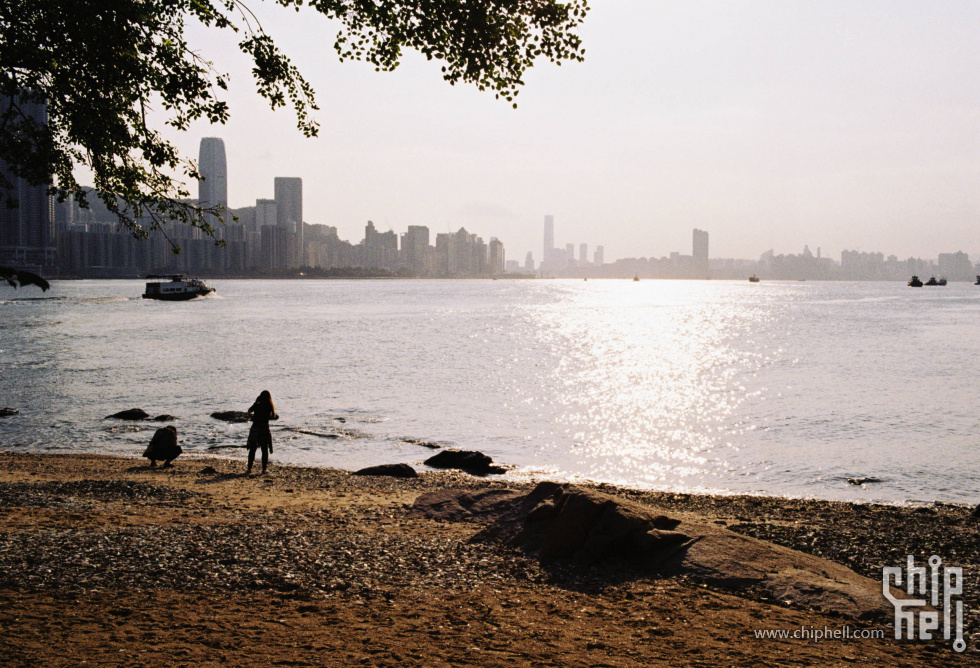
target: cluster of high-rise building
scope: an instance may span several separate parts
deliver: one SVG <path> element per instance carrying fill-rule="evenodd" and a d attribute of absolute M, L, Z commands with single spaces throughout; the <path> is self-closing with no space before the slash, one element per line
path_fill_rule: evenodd
<path fill-rule="evenodd" d="M 777 254 L 772 250 L 763 253 L 758 260 L 709 258 L 709 233 L 695 228 L 692 237 L 692 251 L 690 255 L 674 252 L 662 257 L 628 257 L 604 264 L 602 246 L 597 247 L 593 262 L 587 262 L 587 244 L 580 244 L 579 259 L 574 259 L 572 243 L 558 249 L 555 245 L 554 217 L 549 215 L 544 218 L 544 260 L 539 268 L 538 275 L 543 277 L 689 279 L 727 279 L 742 280 L 754 274 L 762 278 L 777 280 L 888 280 L 907 281 L 911 275 L 946 277 L 950 281 L 973 281 L 980 272 L 980 264 L 974 265 L 966 252 L 941 253 L 937 261 L 912 258 L 900 260 L 894 255 L 886 257 L 881 253 L 867 253 L 844 250 L 839 261 L 821 255 L 819 247 L 815 255 L 806 245 L 800 254 Z M 529 252 L 526 267 L 533 271 L 533 263 Z"/>
<path fill-rule="evenodd" d="M 579 243 L 577 259 L 575 255 L 575 244 L 567 243 L 563 249 L 555 246 L 554 216 L 546 215 L 544 219 L 544 238 L 543 259 L 537 274 L 543 277 L 608 278 L 628 278 L 632 277 L 704 279 L 711 277 L 709 254 L 709 234 L 705 230 L 693 229 L 692 255 L 686 255 L 676 252 L 665 258 L 625 258 L 607 264 L 604 259 L 604 246 L 596 246 L 591 262 L 588 257 L 588 244 Z M 533 270 L 529 252 L 527 265 Z"/>
<path fill-rule="evenodd" d="M 590 273 L 593 268 L 600 267 L 604 264 L 604 247 L 598 245 L 590 262 L 588 254 L 588 243 L 580 243 L 578 249 L 578 257 L 576 258 L 574 243 L 566 243 L 564 247 L 555 247 L 554 220 L 553 215 L 545 215 L 544 220 L 544 239 L 542 260 L 537 273 L 542 276 L 580 276 Z M 525 271 L 534 271 L 532 254 L 528 253 L 525 265 Z"/>
<path fill-rule="evenodd" d="M 339 238 L 336 227 L 304 222 L 302 178 L 274 177 L 272 199 L 256 199 L 253 206 L 228 208 L 226 155 L 223 139 L 210 137 L 201 140 L 198 167 L 201 177 L 197 199 L 187 203 L 223 209 L 222 220 L 209 213 L 207 220 L 217 232 L 213 239 L 196 227 L 177 223 L 164 224 L 161 233 L 137 241 L 91 191 L 86 209 L 72 201 L 56 202 L 45 185 L 33 186 L 0 163 L 0 174 L 7 187 L 0 195 L 0 265 L 33 270 L 51 276 L 134 277 L 150 273 L 240 276 L 284 275 L 302 270 L 354 270 L 360 274 L 445 277 L 495 276 L 507 273 L 549 277 L 742 279 L 752 274 L 771 279 L 860 280 L 907 280 L 910 275 L 945 276 L 951 281 L 972 280 L 980 271 L 965 252 L 940 254 L 936 261 L 843 250 L 839 262 L 805 248 L 801 254 L 777 255 L 770 249 L 758 261 L 709 258 L 709 232 L 693 229 L 691 256 L 675 252 L 661 258 L 624 258 L 606 264 L 603 246 L 597 246 L 590 260 L 586 243 L 556 246 L 554 216 L 545 215 L 543 253 L 538 267 L 529 251 L 522 266 L 517 260 L 506 261 L 504 246 L 496 237 L 487 242 L 461 227 L 457 232 L 438 233 L 432 240 L 428 226 L 410 226 L 400 237 L 393 231 L 380 231 L 368 220 L 363 240 L 356 244 Z M 38 124 L 47 122 L 44 104 L 21 103 L 20 112 Z M 0 114 L 10 106 L 10 99 L 0 98 Z M 180 246 L 182 253 L 173 254 L 174 245 Z"/>
<path fill-rule="evenodd" d="M 432 246 L 427 226 L 410 226 L 400 240 L 394 231 L 381 232 L 368 220 L 363 241 L 355 244 L 339 238 L 336 227 L 305 223 L 303 213 L 303 181 L 296 177 L 275 177 L 273 199 L 257 199 L 254 205 L 237 208 L 228 207 L 226 154 L 223 139 L 211 137 L 201 140 L 198 167 L 201 176 L 197 200 L 187 202 L 209 208 L 220 207 L 222 217 L 209 213 L 205 218 L 216 231 L 213 239 L 197 228 L 177 222 L 163 225 L 161 232 L 143 240 L 135 239 L 103 204 L 94 191 L 87 193 L 87 208 L 71 200 L 58 204 L 44 186 L 28 186 L 23 180 L 7 175 L 14 186 L 7 198 L 18 205 L 0 207 L 0 263 L 35 270 L 48 275 L 118 277 L 179 273 L 203 275 L 284 275 L 304 269 L 317 270 L 351 269 L 364 274 L 446 277 L 494 276 L 505 273 L 506 262 L 503 244 L 494 237 L 488 242 L 462 228 L 454 233 L 437 233 Z M 31 109 L 43 121 L 43 104 Z M 174 245 L 181 247 L 179 255 L 172 252 Z"/>

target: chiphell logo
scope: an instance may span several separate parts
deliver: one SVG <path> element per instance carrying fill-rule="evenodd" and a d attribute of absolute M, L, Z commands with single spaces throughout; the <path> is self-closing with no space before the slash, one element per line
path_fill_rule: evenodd
<path fill-rule="evenodd" d="M 952 601 L 954 597 L 961 596 L 963 591 L 963 576 L 961 567 L 941 567 L 942 559 L 934 554 L 928 560 L 929 570 L 924 566 L 916 566 L 913 556 L 909 555 L 907 559 L 907 567 L 883 567 L 882 592 L 895 608 L 895 639 L 902 639 L 904 628 L 906 638 L 933 639 L 933 631 L 938 631 L 941 624 L 944 640 L 952 639 L 955 626 L 955 640 L 951 646 L 955 652 L 964 652 L 966 645 L 963 636 L 963 600 Z M 913 596 L 924 596 L 928 594 L 928 598 L 901 599 L 894 596 L 891 591 L 892 587 L 900 588 L 904 582 L 906 594 Z"/>

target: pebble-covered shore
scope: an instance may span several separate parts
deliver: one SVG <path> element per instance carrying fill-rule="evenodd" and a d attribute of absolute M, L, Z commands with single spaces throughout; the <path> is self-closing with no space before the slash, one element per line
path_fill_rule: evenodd
<path fill-rule="evenodd" d="M 417 495 L 432 489 L 513 486 L 497 480 L 442 471 L 407 480 L 356 476 L 341 471 L 274 466 L 270 476 L 242 477 L 235 463 L 221 460 L 179 460 L 175 469 L 149 469 L 142 461 L 86 456 L 0 454 L 0 598 L 7 611 L 0 616 L 11 632 L 2 641 L 18 666 L 44 657 L 44 643 L 29 651 L 17 646 L 18 620 L 59 601 L 84 609 L 110 597 L 125 614 L 110 616 L 140 628 L 135 619 L 151 597 L 164 591 L 182 601 L 192 593 L 208 592 L 211 601 L 228 598 L 229 611 L 259 605 L 258 616 L 269 616 L 269 605 L 288 608 L 282 617 L 311 632 L 329 610 L 333 623 L 353 625 L 387 608 L 390 627 L 361 629 L 379 642 L 410 621 L 408 609 L 433 619 L 441 645 L 451 632 L 480 648 L 495 640 L 496 654 L 473 655 L 470 649 L 451 644 L 460 661 L 446 663 L 447 649 L 427 656 L 424 644 L 403 628 L 412 651 L 359 655 L 344 644 L 344 656 L 371 665 L 498 665 L 512 665 L 498 635 L 511 627 L 530 664 L 575 665 L 641 665 L 671 656 L 671 647 L 689 652 L 675 665 L 710 665 L 711 647 L 724 647 L 739 632 L 745 666 L 762 657 L 781 665 L 805 665 L 829 651 L 836 661 L 909 657 L 908 665 L 939 664 L 949 653 L 938 643 L 812 646 L 751 644 L 745 624 L 828 623 L 827 619 L 765 601 L 746 601 L 679 581 L 625 581 L 623 573 L 600 569 L 546 568 L 506 547 L 468 543 L 479 526 L 414 519 L 408 509 Z M 980 630 L 977 615 L 978 530 L 968 508 L 942 505 L 908 508 L 750 497 L 717 497 L 641 492 L 601 487 L 602 491 L 672 509 L 702 514 L 738 531 L 843 563 L 878 581 L 882 565 L 902 565 L 908 553 L 921 560 L 938 553 L 947 565 L 962 565 L 966 574 L 967 629 Z M 128 642 L 124 634 L 112 642 L 145 647 L 140 659 L 128 656 L 118 665 L 157 665 L 153 645 L 134 632 Z M 671 625 L 685 612 L 663 612 L 681 608 L 699 611 L 692 634 Z M 515 618 L 523 608 L 540 612 L 532 624 L 540 638 L 520 635 L 530 622 Z M 234 651 L 214 652 L 215 665 L 250 664 Z M 324 665 L 322 653 L 298 653 L 291 660 L 296 665 Z M 661 612 L 651 637 L 651 616 L 633 619 L 641 603 Z M 582 610 L 610 616 L 597 634 Z M 730 629 L 709 638 L 696 635 L 697 624 Z M 575 629 L 590 636 L 579 648 L 569 635 Z M 193 656 L 206 657 L 206 648 L 195 646 Z M 242 596 L 267 602 L 244 605 Z M 339 656 L 326 663 L 347 665 Z"/>

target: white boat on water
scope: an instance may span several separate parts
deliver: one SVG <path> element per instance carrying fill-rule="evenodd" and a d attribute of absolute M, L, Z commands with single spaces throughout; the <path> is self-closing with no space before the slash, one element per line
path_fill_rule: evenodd
<path fill-rule="evenodd" d="M 152 299 L 168 301 L 185 301 L 201 296 L 205 296 L 215 291 L 213 287 L 196 278 L 191 279 L 181 275 L 157 276 L 150 274 L 147 278 L 146 289 L 142 297 L 146 299 Z"/>

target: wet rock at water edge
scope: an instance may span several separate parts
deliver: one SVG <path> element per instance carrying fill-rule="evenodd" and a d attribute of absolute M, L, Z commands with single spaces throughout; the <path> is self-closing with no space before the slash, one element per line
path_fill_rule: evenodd
<path fill-rule="evenodd" d="M 407 464 L 402 463 L 400 464 L 390 464 L 367 467 L 356 471 L 353 475 L 368 476 L 387 476 L 399 478 L 414 478 L 419 476 L 413 467 Z"/>
<path fill-rule="evenodd" d="M 211 417 L 218 420 L 235 423 L 243 423 L 250 422 L 250 417 L 246 412 L 240 411 L 219 411 L 211 413 Z"/>
<path fill-rule="evenodd" d="M 422 439 L 416 438 L 400 438 L 402 442 L 427 448 L 436 450 L 442 447 L 440 444 Z"/>
<path fill-rule="evenodd" d="M 424 461 L 424 464 L 433 468 L 444 469 L 457 469 L 475 475 L 482 476 L 490 474 L 501 474 L 506 472 L 507 468 L 493 464 L 492 458 L 478 451 L 468 451 L 451 449 L 443 451 Z"/>
<path fill-rule="evenodd" d="M 852 485 L 858 485 L 858 486 L 867 484 L 880 483 L 884 481 L 874 477 L 861 477 L 859 478 L 847 478 L 847 482 Z"/>
<path fill-rule="evenodd" d="M 162 414 L 152 418 L 153 421 L 160 422 L 170 422 L 175 421 L 179 418 L 169 414 Z"/>
<path fill-rule="evenodd" d="M 131 408 L 133 409 L 124 410 L 108 416 L 103 419 L 115 419 L 137 421 L 150 419 L 151 416 L 145 411 L 139 408 Z"/>
<path fill-rule="evenodd" d="M 0 408 L 0 417 L 6 417 L 19 414 L 19 410 L 12 408 L 8 407 Z"/>

